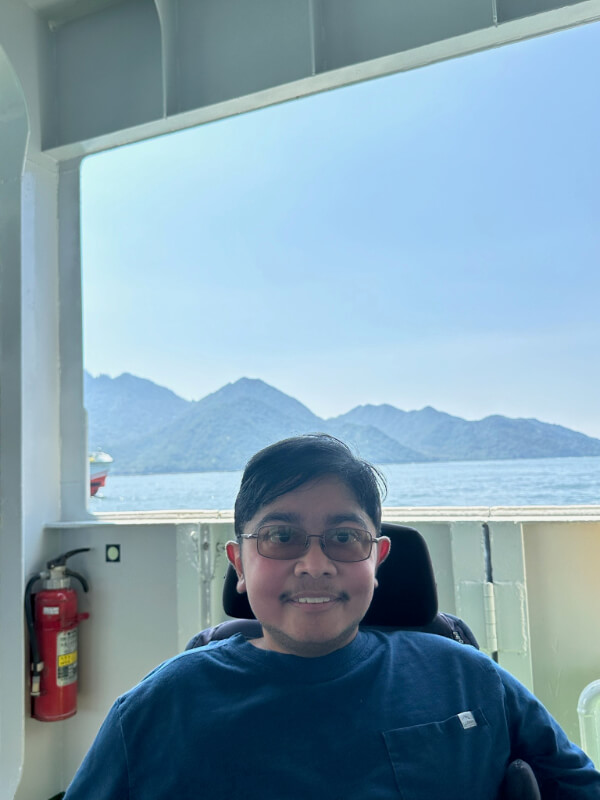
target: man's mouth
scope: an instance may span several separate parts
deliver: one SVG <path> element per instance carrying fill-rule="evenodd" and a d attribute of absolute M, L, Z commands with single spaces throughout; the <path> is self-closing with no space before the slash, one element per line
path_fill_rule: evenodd
<path fill-rule="evenodd" d="M 317 604 L 327 603 L 332 602 L 334 598 L 330 597 L 298 597 L 295 601 L 300 603 Z"/>
<path fill-rule="evenodd" d="M 285 593 L 281 595 L 280 600 L 283 602 L 288 602 L 307 605 L 321 605 L 345 601 L 349 599 L 347 594 L 343 592 L 339 594 L 331 594 L 329 593 L 321 595 L 313 594 L 304 594 L 300 592 L 291 594 Z"/>

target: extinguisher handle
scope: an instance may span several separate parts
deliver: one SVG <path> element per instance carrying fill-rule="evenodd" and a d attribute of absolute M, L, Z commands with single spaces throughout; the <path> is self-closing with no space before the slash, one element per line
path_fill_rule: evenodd
<path fill-rule="evenodd" d="M 89 586 L 87 580 L 83 576 L 76 572 L 67 568 L 64 573 L 69 577 L 77 579 L 81 584 L 83 589 L 86 594 L 89 590 Z"/>
<path fill-rule="evenodd" d="M 78 548 L 67 552 L 47 562 L 47 569 L 52 569 L 56 567 L 65 566 L 67 559 L 71 557 L 76 554 L 84 552 L 89 552 L 90 548 Z"/>

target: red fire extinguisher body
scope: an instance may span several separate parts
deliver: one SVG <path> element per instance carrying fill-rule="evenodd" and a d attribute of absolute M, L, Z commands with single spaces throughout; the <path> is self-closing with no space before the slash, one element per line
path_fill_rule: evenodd
<path fill-rule="evenodd" d="M 28 580 L 25 591 L 25 614 L 30 642 L 30 678 L 31 714 L 35 719 L 46 722 L 64 720 L 74 715 L 77 709 L 78 653 L 78 626 L 80 621 L 89 617 L 89 613 L 78 613 L 77 607 L 78 601 L 76 592 L 71 587 L 71 578 L 78 580 L 84 592 L 88 592 L 88 582 L 82 575 L 68 568 L 67 560 L 77 554 L 90 551 L 87 547 L 69 551 L 48 561 L 46 570 L 33 575 Z M 33 593 L 34 586 L 39 580 L 43 581 L 42 589 L 37 593 Z"/>
<path fill-rule="evenodd" d="M 78 615 L 77 610 L 77 594 L 72 588 L 43 590 L 35 595 L 35 628 L 44 663 L 40 684 L 40 694 L 33 698 L 32 716 L 41 721 L 55 721 L 65 719 L 74 715 L 77 709 L 78 635 L 78 625 L 81 619 L 87 618 L 88 614 Z"/>

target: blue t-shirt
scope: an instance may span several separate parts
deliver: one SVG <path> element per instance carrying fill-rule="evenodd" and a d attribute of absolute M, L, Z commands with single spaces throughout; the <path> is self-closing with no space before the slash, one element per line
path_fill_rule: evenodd
<path fill-rule="evenodd" d="M 572 744 L 546 710 L 521 684 L 482 653 L 439 636 L 413 632 L 385 633 L 363 629 L 349 645 L 321 658 L 305 658 L 258 649 L 241 635 L 181 654 L 157 668 L 137 686 L 116 701 L 66 795 L 65 800 L 187 800 L 191 798 L 261 800 L 274 797 L 280 800 L 494 800 L 508 762 L 521 757 L 534 767 L 544 798 L 600 798 L 600 776 L 580 749 Z"/>

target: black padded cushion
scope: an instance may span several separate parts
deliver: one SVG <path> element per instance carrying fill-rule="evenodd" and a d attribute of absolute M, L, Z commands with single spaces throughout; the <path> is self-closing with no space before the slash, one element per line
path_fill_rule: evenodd
<path fill-rule="evenodd" d="M 384 522 L 381 534 L 390 537 L 392 544 L 388 558 L 379 568 L 377 575 L 379 583 L 362 625 L 402 627 L 427 625 L 434 620 L 438 609 L 437 593 L 432 564 L 427 546 L 421 534 L 413 528 Z M 240 619 L 255 619 L 245 594 L 239 594 L 236 589 L 237 577 L 234 568 L 230 565 L 226 574 L 223 592 L 223 608 L 228 616 Z"/>
<path fill-rule="evenodd" d="M 229 564 L 226 574 L 223 590 L 223 607 L 225 612 L 228 616 L 240 619 L 256 619 L 250 607 L 246 593 L 240 594 L 236 590 L 237 582 L 237 575 L 233 566 Z"/>
<path fill-rule="evenodd" d="M 391 546 L 389 556 L 380 566 L 377 575 L 379 586 L 375 591 L 373 599 L 362 622 L 363 625 L 400 627 L 407 626 L 421 626 L 429 624 L 436 616 L 438 609 L 437 591 L 433 569 L 428 549 L 424 539 L 416 529 L 384 522 L 381 533 L 391 539 Z"/>

